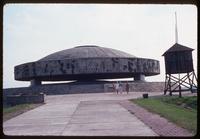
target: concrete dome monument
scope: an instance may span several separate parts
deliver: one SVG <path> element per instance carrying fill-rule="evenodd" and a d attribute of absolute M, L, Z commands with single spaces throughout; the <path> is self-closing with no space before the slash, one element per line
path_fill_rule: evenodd
<path fill-rule="evenodd" d="M 42 81 L 70 81 L 68 80 L 88 81 L 102 79 L 128 78 L 132 77 L 136 80 L 144 80 L 144 76 L 149 76 L 156 75 L 160 73 L 160 66 L 158 60 L 142 58 L 136 57 L 130 54 L 117 50 L 98 46 L 88 45 L 79 46 L 54 53 L 47 56 L 37 61 L 23 64 L 19 65 L 15 67 L 15 80 L 24 81 L 31 81 L 31 86 L 40 85 Z"/>

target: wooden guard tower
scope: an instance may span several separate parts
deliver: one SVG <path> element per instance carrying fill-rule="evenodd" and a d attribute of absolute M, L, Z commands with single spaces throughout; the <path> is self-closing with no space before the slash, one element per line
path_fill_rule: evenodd
<path fill-rule="evenodd" d="M 165 71 L 166 69 L 165 86 L 164 93 L 165 95 L 167 91 L 171 96 L 172 94 L 172 92 L 179 92 L 179 97 L 181 97 L 181 92 L 184 91 L 189 91 L 193 92 L 194 88 L 198 89 L 197 88 L 196 82 L 197 84 L 197 78 L 194 71 L 193 64 L 192 56 L 192 52 L 194 49 L 178 44 L 178 39 L 177 24 L 176 26 L 176 32 L 175 30 L 176 36 L 176 43 L 163 54 L 165 61 Z"/>

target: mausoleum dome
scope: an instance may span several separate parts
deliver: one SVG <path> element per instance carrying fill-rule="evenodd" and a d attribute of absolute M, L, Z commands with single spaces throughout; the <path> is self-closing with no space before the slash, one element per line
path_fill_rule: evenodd
<path fill-rule="evenodd" d="M 127 53 L 123 52 L 122 51 L 109 48 L 101 47 L 93 45 L 85 45 L 83 46 L 78 46 L 73 48 L 60 51 L 49 55 L 39 60 L 40 61 L 57 60 L 71 59 L 82 58 L 127 58 L 136 57 L 132 55 Z"/>
<path fill-rule="evenodd" d="M 57 81 L 80 80 L 85 81 L 91 80 L 91 81 L 99 79 L 109 79 L 124 78 L 128 78 L 132 77 L 136 80 L 144 80 L 144 76 L 149 76 L 156 75 L 160 73 L 160 66 L 158 60 L 143 58 L 136 57 L 132 55 L 122 51 L 98 46 L 88 45 L 78 46 L 73 48 L 60 51 L 49 55 L 37 61 L 23 64 L 19 65 L 15 67 L 15 79 L 23 81 L 30 81 L 34 84 L 39 84 L 43 81 Z"/>

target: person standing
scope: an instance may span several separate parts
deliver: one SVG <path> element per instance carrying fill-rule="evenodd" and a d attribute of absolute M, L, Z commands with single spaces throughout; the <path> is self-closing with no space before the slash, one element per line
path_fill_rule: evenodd
<path fill-rule="evenodd" d="M 129 85 L 127 80 L 126 85 L 126 91 L 128 95 L 129 92 Z"/>
<path fill-rule="evenodd" d="M 116 90 L 114 82 L 112 82 L 113 91 L 115 92 Z"/>
<path fill-rule="evenodd" d="M 121 95 L 123 90 L 122 84 L 120 81 L 119 86 L 119 91 Z"/>
<path fill-rule="evenodd" d="M 115 87 L 117 93 L 118 95 L 119 89 L 119 84 L 117 80 Z"/>

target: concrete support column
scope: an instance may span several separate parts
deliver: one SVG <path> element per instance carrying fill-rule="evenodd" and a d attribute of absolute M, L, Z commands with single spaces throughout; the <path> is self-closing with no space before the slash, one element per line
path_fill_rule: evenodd
<path fill-rule="evenodd" d="M 134 81 L 145 81 L 145 75 L 141 74 L 136 75 L 134 77 Z"/>
<path fill-rule="evenodd" d="M 33 87 L 31 86 L 36 86 L 41 85 L 41 81 L 39 80 L 34 79 L 30 81 L 30 86 Z"/>

